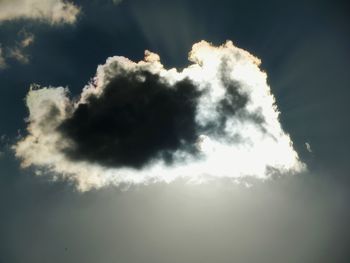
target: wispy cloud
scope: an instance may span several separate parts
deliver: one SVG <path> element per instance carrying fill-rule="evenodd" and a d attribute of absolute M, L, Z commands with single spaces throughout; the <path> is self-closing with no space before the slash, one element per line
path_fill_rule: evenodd
<path fill-rule="evenodd" d="M 306 141 L 305 146 L 308 152 L 312 153 L 312 149 L 310 144 L 307 142 Z"/>
<path fill-rule="evenodd" d="M 23 64 L 25 64 L 29 63 L 30 58 L 28 54 L 26 54 L 25 49 L 27 48 L 34 43 L 35 38 L 33 34 L 23 30 L 19 32 L 20 38 L 21 39 L 17 41 L 13 47 L 7 48 L 7 56 L 10 58 L 14 59 L 19 62 Z"/>

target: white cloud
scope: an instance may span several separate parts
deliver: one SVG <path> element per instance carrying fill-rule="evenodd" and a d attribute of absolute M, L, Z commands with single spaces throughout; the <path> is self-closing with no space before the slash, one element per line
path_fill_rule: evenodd
<path fill-rule="evenodd" d="M 293 174 L 304 170 L 305 166 L 299 159 L 289 135 L 283 131 L 279 122 L 279 113 L 273 96 L 267 83 L 267 75 L 259 68 L 260 60 L 249 53 L 236 47 L 229 41 L 218 48 L 204 41 L 194 44 L 189 56 L 190 65 L 181 71 L 174 69 L 165 69 L 159 60 L 159 56 L 147 51 L 145 60 L 135 63 L 124 57 L 109 57 L 105 64 L 98 67 L 94 81 L 85 87 L 78 101 L 68 99 L 68 90 L 62 87 L 32 88 L 27 95 L 26 102 L 29 110 L 28 127 L 28 135 L 20 140 L 14 147 L 17 157 L 21 159 L 23 167 L 34 166 L 45 174 L 54 174 L 55 178 L 64 178 L 75 182 L 78 188 L 83 191 L 108 185 L 147 183 L 157 181 L 170 182 L 178 178 L 186 178 L 192 182 L 200 182 L 209 178 L 228 178 L 236 180 L 252 177 L 264 180 L 270 178 L 273 172 L 281 174 Z M 217 122 L 221 116 L 217 110 L 219 101 L 225 97 L 225 86 L 222 81 L 231 81 L 240 83 L 240 92 L 249 98 L 249 102 L 237 114 L 224 116 L 228 118 L 222 131 L 231 138 L 240 138 L 236 141 L 230 143 L 206 131 L 199 135 L 196 144 L 203 158 L 195 159 L 181 152 L 176 153 L 186 160 L 169 167 L 160 160 L 156 161 L 146 168 L 139 170 L 128 168 L 107 168 L 94 163 L 69 159 L 62 150 L 72 142 L 55 129 L 82 103 L 87 103 L 88 96 L 92 94 L 101 95 L 111 79 L 124 71 L 133 71 L 141 69 L 157 74 L 171 83 L 187 78 L 196 83 L 197 90 L 206 91 L 199 101 L 196 117 L 197 124 L 204 125 Z M 265 121 L 259 124 L 247 116 L 258 112 Z"/>
<path fill-rule="evenodd" d="M 311 145 L 307 142 L 305 142 L 305 146 L 308 152 L 312 153 Z"/>
<path fill-rule="evenodd" d="M 0 21 L 6 21 L 20 19 L 32 19 L 41 21 L 49 23 L 54 25 L 59 24 L 63 24 L 65 23 L 70 24 L 74 24 L 80 11 L 79 7 L 78 7 L 71 2 L 62 0 L 0 0 Z"/>

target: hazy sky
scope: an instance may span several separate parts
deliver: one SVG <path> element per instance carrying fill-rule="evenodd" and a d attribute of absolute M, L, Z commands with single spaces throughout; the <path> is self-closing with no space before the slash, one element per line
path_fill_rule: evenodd
<path fill-rule="evenodd" d="M 348 151 L 350 145 L 348 115 L 350 49 L 349 5 L 344 1 L 272 1 L 122 0 L 68 0 L 0 0 L 0 205 L 0 262 L 128 262 L 160 262 L 291 262 L 295 263 L 324 262 L 349 262 L 350 232 L 348 228 L 350 191 Z M 252 77 L 228 85 L 228 91 L 217 107 L 220 123 L 197 126 L 194 109 L 202 95 L 192 92 L 199 82 L 186 79 L 165 85 L 163 80 L 179 76 L 170 72 L 160 78 L 157 70 L 150 74 L 141 67 L 129 72 L 128 64 L 115 59 L 117 71 L 108 64 L 96 74 L 112 75 L 112 84 L 104 85 L 94 79 L 98 65 L 105 64 L 108 57 L 123 56 L 137 62 L 143 59 L 145 49 L 157 53 L 165 68 L 189 68 L 188 53 L 202 39 L 217 47 L 229 40 L 263 61 L 256 74 L 267 74 L 267 81 L 280 112 L 278 122 L 284 131 L 275 141 L 283 141 L 288 133 L 294 148 L 285 148 L 294 162 L 294 149 L 308 169 L 300 173 L 280 175 L 266 181 L 251 178 L 248 184 L 235 184 L 230 178 L 216 179 L 199 184 L 180 179 L 174 181 L 132 185 L 101 183 L 101 178 L 91 178 L 93 186 L 100 189 L 77 188 L 84 167 L 79 167 L 79 177 L 54 180 L 52 171 L 67 171 L 69 165 L 83 161 L 105 167 L 130 166 L 140 170 L 156 157 L 171 165 L 177 157 L 171 152 L 178 148 L 186 154 L 196 154 L 197 149 L 186 146 L 196 143 L 198 132 L 209 131 L 219 137 L 231 138 L 227 133 L 221 134 L 222 127 L 228 123 L 230 114 L 249 120 L 268 131 L 277 123 L 266 125 L 266 115 L 246 114 L 246 102 L 255 96 L 239 91 Z M 119 85 L 127 86 L 131 92 L 112 93 L 101 101 L 90 99 L 91 110 L 52 107 L 35 127 L 44 140 L 49 140 L 41 152 L 29 147 L 32 164 L 38 164 L 41 157 L 50 165 L 59 163 L 51 148 L 66 142 L 51 137 L 58 111 L 71 111 L 71 118 L 65 118 L 60 131 L 78 145 L 78 149 L 63 148 L 70 162 L 61 163 L 49 172 L 46 165 L 38 172 L 36 165 L 21 169 L 21 160 L 15 157 L 15 145 L 28 136 L 28 112 L 25 99 L 32 83 L 45 87 L 68 87 L 70 100 L 78 101 L 84 87 L 89 84 L 80 102 L 96 87 L 105 86 L 106 93 Z M 128 116 L 145 97 L 149 98 L 145 106 L 158 112 L 151 119 L 137 111 L 138 123 L 122 128 L 140 130 L 153 136 L 137 139 L 143 147 L 125 143 L 119 148 L 101 146 L 101 137 L 108 141 L 116 134 L 127 143 L 128 133 L 115 124 L 100 127 L 100 116 L 110 119 L 104 108 L 127 113 L 117 119 L 131 121 Z M 264 161 L 270 166 L 270 147 L 260 155 L 250 155 L 243 170 Z M 144 78 L 153 92 L 140 95 L 138 78 Z M 153 122 L 164 124 L 166 137 L 157 140 L 158 128 Z M 173 93 L 162 93 L 160 100 L 152 95 L 169 86 L 176 87 Z M 55 88 L 51 100 L 59 103 L 66 100 Z M 225 70 L 221 67 L 217 70 L 221 83 L 226 83 Z M 150 52 L 146 61 L 157 64 L 158 57 Z M 161 114 L 163 108 L 174 117 L 170 121 Z M 238 157 L 229 169 L 235 170 L 242 160 Z M 92 121 L 92 126 L 85 126 L 84 117 Z M 297 162 L 290 165 L 295 173 Z M 214 172 L 223 168 L 212 166 Z M 118 160 L 109 156 L 121 156 Z"/>

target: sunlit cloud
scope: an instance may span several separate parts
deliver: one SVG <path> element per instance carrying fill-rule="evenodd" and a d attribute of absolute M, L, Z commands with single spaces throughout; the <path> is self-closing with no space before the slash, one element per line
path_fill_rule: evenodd
<path fill-rule="evenodd" d="M 2 0 L 0 3 L 0 22 L 22 19 L 30 19 L 37 20 L 45 22 L 52 24 L 64 24 L 66 23 L 71 24 L 75 23 L 80 10 L 76 5 L 69 1 L 57 0 Z"/>
<path fill-rule="evenodd" d="M 83 191 L 108 185 L 133 184 L 146 184 L 152 182 L 171 182 L 179 178 L 184 178 L 191 182 L 198 182 L 218 178 L 227 178 L 235 181 L 247 178 L 269 179 L 272 175 L 294 174 L 304 170 L 305 166 L 299 159 L 289 135 L 282 130 L 279 120 L 279 113 L 275 100 L 267 83 L 267 74 L 260 69 L 260 60 L 248 52 L 237 47 L 230 41 L 221 46 L 215 47 L 204 40 L 193 45 L 189 57 L 190 65 L 182 70 L 164 68 L 158 55 L 148 51 L 145 52 L 145 59 L 136 63 L 124 57 L 109 57 L 104 65 L 98 66 L 96 75 L 93 80 L 85 86 L 79 98 L 71 100 L 68 88 L 58 87 L 40 87 L 34 84 L 27 95 L 26 102 L 29 112 L 27 134 L 13 147 L 17 157 L 21 159 L 23 167 L 34 166 L 39 174 L 50 174 L 53 178 L 69 180 L 76 183 L 77 188 Z"/>

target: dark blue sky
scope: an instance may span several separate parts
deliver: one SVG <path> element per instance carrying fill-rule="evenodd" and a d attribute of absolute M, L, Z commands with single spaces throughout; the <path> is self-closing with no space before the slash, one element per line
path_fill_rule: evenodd
<path fill-rule="evenodd" d="M 23 29 L 36 35 L 34 43 L 25 50 L 31 61 L 25 65 L 9 59 L 7 68 L 0 70 L 0 135 L 5 135 L 1 142 L 0 174 L 0 262 L 113 262 L 212 262 L 347 262 L 349 255 L 346 248 L 350 241 L 347 223 L 350 214 L 346 201 L 349 197 L 349 168 L 350 126 L 349 121 L 350 49 L 349 4 L 345 1 L 243 1 L 221 0 L 214 1 L 184 0 L 125 0 L 117 6 L 108 0 L 75 1 L 82 11 L 75 24 L 52 26 L 32 20 L 11 21 L 0 24 L 0 43 L 4 46 L 12 45 L 18 38 L 18 32 Z M 72 187 L 62 182 L 52 183 L 46 179 L 33 176 L 31 170 L 21 170 L 10 149 L 19 133 L 26 133 L 24 119 L 27 115 L 24 99 L 32 82 L 45 86 L 68 86 L 73 96 L 78 95 L 83 87 L 94 76 L 97 66 L 113 55 L 121 55 L 136 61 L 142 59 L 144 50 L 148 49 L 159 54 L 163 64 L 169 67 L 183 67 L 187 65 L 187 55 L 193 43 L 203 39 L 218 45 L 229 40 L 260 58 L 279 108 L 283 127 L 289 133 L 302 160 L 308 164 L 310 173 L 292 182 L 277 182 L 257 187 L 256 193 L 230 190 L 225 186 L 216 186 L 205 195 L 201 189 L 176 186 L 157 186 L 125 192 L 113 188 L 80 195 Z M 234 234 L 242 235 L 244 249 L 231 254 L 229 246 L 240 240 Z M 250 218 L 247 223 L 247 233 L 231 225 L 235 217 L 245 229 L 243 214 Z M 201 220 L 201 216 L 207 218 L 194 228 L 192 237 L 185 226 Z M 208 247 L 215 249 L 207 258 L 198 256 Z M 157 247 L 164 251 L 169 250 L 169 258 L 158 253 Z M 305 147 L 305 142 L 310 143 L 313 152 L 309 153 Z M 270 223 L 256 220 L 260 215 Z M 244 250 L 251 246 L 252 255 Z M 206 241 L 202 247 L 200 234 Z M 142 238 L 150 238 L 150 246 Z M 293 230 L 297 233 L 303 237 L 293 236 Z M 266 229 L 252 231 L 259 226 Z M 178 250 L 170 250 L 171 246 L 177 246 Z M 210 199 L 219 194 L 219 200 Z M 161 244 L 169 240 L 169 246 Z M 265 237 L 268 242 L 261 246 Z M 192 216 L 191 210 L 199 212 Z M 195 198 L 191 191 L 198 194 Z M 164 198 L 163 204 L 158 198 Z M 270 215 L 264 216 L 266 210 Z"/>

